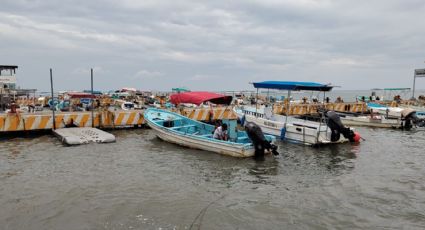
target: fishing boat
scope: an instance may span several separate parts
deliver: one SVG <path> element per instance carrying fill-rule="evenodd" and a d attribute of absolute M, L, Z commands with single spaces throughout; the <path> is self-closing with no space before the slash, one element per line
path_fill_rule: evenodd
<path fill-rule="evenodd" d="M 204 150 L 235 157 L 250 157 L 255 155 L 255 149 L 251 141 L 246 132 L 243 131 L 229 132 L 229 141 L 218 140 L 213 138 L 214 126 L 193 120 L 178 114 L 165 110 L 150 108 L 145 111 L 144 117 L 149 127 L 153 129 L 158 137 L 163 140 L 172 143 L 191 148 Z M 265 135 L 266 139 L 271 142 L 275 140 L 274 136 Z"/>
<path fill-rule="evenodd" d="M 376 115 L 372 114 L 370 115 L 356 116 L 352 116 L 341 114 L 340 115 L 342 121 L 345 125 L 354 126 L 363 126 L 367 127 L 384 128 L 400 128 L 402 127 L 402 123 L 401 119 L 391 119 L 387 118 L 383 115 Z"/>
<path fill-rule="evenodd" d="M 419 118 L 425 118 L 425 108 L 414 106 L 395 107 L 391 107 L 384 105 L 376 103 L 368 103 L 368 108 L 373 112 L 378 113 L 390 118 L 403 118 L 403 114 L 404 112 L 413 110 Z"/>
<path fill-rule="evenodd" d="M 351 114 L 345 114 L 339 113 L 342 121 L 345 125 L 356 126 L 360 126 L 380 128 L 404 128 L 406 125 L 406 115 L 413 113 L 414 111 L 418 118 L 423 118 L 423 114 L 415 111 L 409 108 L 394 107 L 390 107 L 377 103 L 369 102 L 367 103 L 370 114 L 365 115 Z"/>
<path fill-rule="evenodd" d="M 388 106 L 376 103 L 367 103 L 368 108 L 374 113 L 378 113 L 387 116 L 385 117 L 396 118 L 401 118 L 402 116 L 402 112 L 404 109 L 405 108 L 395 107 L 388 107 Z"/>
<path fill-rule="evenodd" d="M 360 139 L 359 134 L 355 134 L 353 129 L 344 127 L 334 114 L 331 118 L 327 118 L 325 122 L 320 122 L 310 121 L 286 115 L 274 114 L 272 106 L 267 106 L 259 107 L 256 103 L 255 107 L 247 106 L 234 107 L 234 110 L 243 124 L 245 121 L 253 122 L 260 126 L 264 133 L 280 137 L 280 139 L 300 143 L 307 145 L 321 145 L 341 143 L 350 141 L 354 141 L 353 137 L 357 135 L 359 136 L 354 139 Z M 258 89 L 260 88 L 280 90 L 288 90 L 288 95 L 286 103 L 287 111 L 289 111 L 290 103 L 290 96 L 292 91 L 313 91 L 326 92 L 331 90 L 333 86 L 310 82 L 298 82 L 276 81 L 267 81 L 263 82 L 252 83 L 256 89 L 257 87 L 257 99 L 258 97 Z M 336 129 L 330 127 L 329 122 L 332 118 L 336 122 L 330 121 L 338 124 Z M 341 137 L 338 133 L 344 134 Z"/>

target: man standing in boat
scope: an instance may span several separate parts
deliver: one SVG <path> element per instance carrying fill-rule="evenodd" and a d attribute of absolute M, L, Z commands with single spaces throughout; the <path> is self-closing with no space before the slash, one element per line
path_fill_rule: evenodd
<path fill-rule="evenodd" d="M 214 139 L 222 140 L 226 141 L 228 140 L 228 136 L 227 125 L 228 124 L 224 123 L 223 124 L 215 129 L 213 136 Z"/>

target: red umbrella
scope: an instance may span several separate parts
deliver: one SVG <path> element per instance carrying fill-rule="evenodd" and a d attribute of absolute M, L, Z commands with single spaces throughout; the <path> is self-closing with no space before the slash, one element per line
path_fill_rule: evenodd
<path fill-rule="evenodd" d="M 230 104 L 232 100 L 232 96 L 228 96 L 220 94 L 209 92 L 185 92 L 183 93 L 179 93 L 171 95 L 170 99 L 171 103 L 175 104 L 176 105 L 183 103 L 189 103 L 199 105 L 203 103 L 203 102 L 210 101 L 211 103 L 218 104 L 224 104 L 228 105 Z"/>

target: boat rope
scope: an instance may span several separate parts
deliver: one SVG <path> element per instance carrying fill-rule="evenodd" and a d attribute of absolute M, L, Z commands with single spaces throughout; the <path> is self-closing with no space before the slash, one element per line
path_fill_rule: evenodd
<path fill-rule="evenodd" d="M 189 228 L 189 230 L 192 230 L 197 220 L 199 219 L 199 221 L 198 230 L 201 229 L 202 223 L 204 217 L 206 212 L 207 212 L 208 208 L 220 200 L 226 197 L 228 195 L 226 194 L 224 195 L 223 195 L 217 199 L 211 202 L 205 207 L 200 211 L 191 224 Z"/>

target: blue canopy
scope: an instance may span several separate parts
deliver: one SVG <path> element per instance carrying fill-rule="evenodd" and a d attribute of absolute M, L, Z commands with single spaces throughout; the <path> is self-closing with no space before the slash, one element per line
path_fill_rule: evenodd
<path fill-rule="evenodd" d="M 332 90 L 333 86 L 321 84 L 320 83 L 308 82 L 300 82 L 280 81 L 265 81 L 263 82 L 259 82 L 253 83 L 254 87 L 257 88 L 275 89 L 284 90 L 299 90 L 318 91 L 328 91 Z"/>

